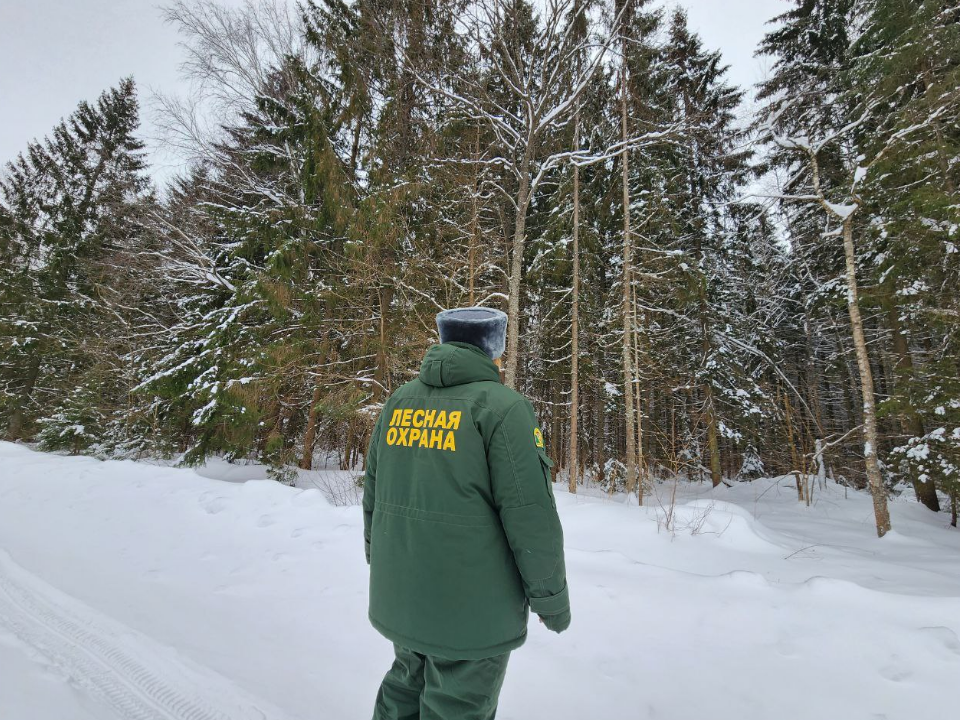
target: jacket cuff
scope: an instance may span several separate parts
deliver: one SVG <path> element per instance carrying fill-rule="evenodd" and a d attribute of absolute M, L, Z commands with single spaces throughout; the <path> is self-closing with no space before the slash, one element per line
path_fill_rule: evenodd
<path fill-rule="evenodd" d="M 370 566 L 370 542 L 366 541 L 365 542 L 365 548 L 364 546 L 366 563 Z"/>
<path fill-rule="evenodd" d="M 569 598 L 567 585 L 565 584 L 562 590 L 554 595 L 542 597 L 529 598 L 529 602 L 531 611 L 538 615 L 553 615 L 561 613 L 569 609 Z"/>

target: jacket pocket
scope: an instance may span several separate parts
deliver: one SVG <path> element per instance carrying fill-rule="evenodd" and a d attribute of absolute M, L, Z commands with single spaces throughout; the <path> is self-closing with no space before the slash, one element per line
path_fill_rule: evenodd
<path fill-rule="evenodd" d="M 562 534 L 557 532 L 556 511 L 539 504 L 531 504 L 514 508 L 507 508 L 502 511 L 503 523 L 507 533 L 517 567 L 524 581 L 528 585 L 533 582 L 545 580 L 553 577 L 562 556 Z"/>
<path fill-rule="evenodd" d="M 556 503 L 553 490 L 552 473 L 553 462 L 543 448 L 538 447 L 537 450 L 541 465 L 541 469 L 543 473 L 548 494 L 552 505 L 556 508 Z"/>

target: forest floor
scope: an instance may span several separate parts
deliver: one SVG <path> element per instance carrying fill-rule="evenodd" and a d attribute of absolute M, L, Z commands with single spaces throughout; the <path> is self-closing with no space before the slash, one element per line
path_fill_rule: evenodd
<path fill-rule="evenodd" d="M 0 442 L 0 719 L 14 720 L 367 720 L 379 682 L 392 660 L 392 647 L 366 622 L 367 567 L 363 560 L 361 511 L 354 503 L 357 496 L 346 473 L 305 473 L 295 489 L 264 479 L 263 467 L 214 464 L 198 470 L 41 454 L 22 446 Z M 512 656 L 501 699 L 500 720 L 633 720 L 638 718 L 736 720 L 934 720 L 955 712 L 960 660 L 960 532 L 948 527 L 948 514 L 934 515 L 906 497 L 891 502 L 894 532 L 876 539 L 869 496 L 833 484 L 817 489 L 811 507 L 798 503 L 792 480 L 765 479 L 716 489 L 680 482 L 672 504 L 673 483 L 661 483 L 645 509 L 598 493 L 567 494 L 558 484 L 557 501 L 564 528 L 573 620 L 570 631 L 558 636 L 532 621 L 527 643 Z"/>

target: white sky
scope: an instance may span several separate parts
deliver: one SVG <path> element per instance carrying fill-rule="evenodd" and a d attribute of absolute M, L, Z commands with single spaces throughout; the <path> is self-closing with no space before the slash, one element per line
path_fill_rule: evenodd
<path fill-rule="evenodd" d="M 12 159 L 33 139 L 44 135 L 82 100 L 92 100 L 122 77 L 132 74 L 139 87 L 143 119 L 142 134 L 152 146 L 153 124 L 152 91 L 184 92 L 189 88 L 179 77 L 178 65 L 182 58 L 175 30 L 162 22 L 160 8 L 165 0 L 0 0 L 0 164 Z M 765 31 L 764 22 L 789 8 L 788 0 L 666 0 L 667 5 L 681 4 L 688 8 L 691 27 L 701 35 L 707 48 L 719 48 L 730 67 L 730 80 L 744 87 L 762 79 L 766 61 L 753 58 L 754 49 Z M 162 159 L 152 154 L 154 176 L 167 177 L 177 169 L 172 158 Z M 240 0 L 224 0 L 228 4 L 240 5 Z"/>

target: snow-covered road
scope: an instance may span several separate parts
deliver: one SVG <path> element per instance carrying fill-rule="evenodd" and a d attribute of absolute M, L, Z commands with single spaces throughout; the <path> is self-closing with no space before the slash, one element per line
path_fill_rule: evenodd
<path fill-rule="evenodd" d="M 366 622 L 366 578 L 359 507 L 332 507 L 317 489 L 296 490 L 269 481 L 225 482 L 187 470 L 39 454 L 21 446 L 0 442 L 0 719 L 5 720 L 205 720 L 213 719 L 344 720 L 369 718 L 377 685 L 391 658 L 391 647 Z M 681 488 L 672 531 L 658 502 L 643 510 L 602 498 L 557 494 L 566 540 L 573 613 L 572 629 L 559 637 L 532 622 L 527 644 L 512 656 L 498 716 L 504 720 L 667 718 L 671 720 L 940 719 L 955 710 L 960 661 L 960 533 L 913 502 L 892 502 L 895 532 L 880 541 L 874 536 L 869 497 L 828 485 L 811 508 L 801 507 L 792 488 L 765 480 L 712 492 L 697 486 Z"/>
<path fill-rule="evenodd" d="M 16 564 L 5 551 L 0 550 L 0 626 L 52 670 L 70 680 L 125 720 L 261 720 L 265 717 L 283 719 L 283 713 L 262 700 L 249 698 L 240 688 L 211 671 L 182 658 L 172 649 L 160 646 L 148 637 L 102 615 L 49 585 Z"/>

